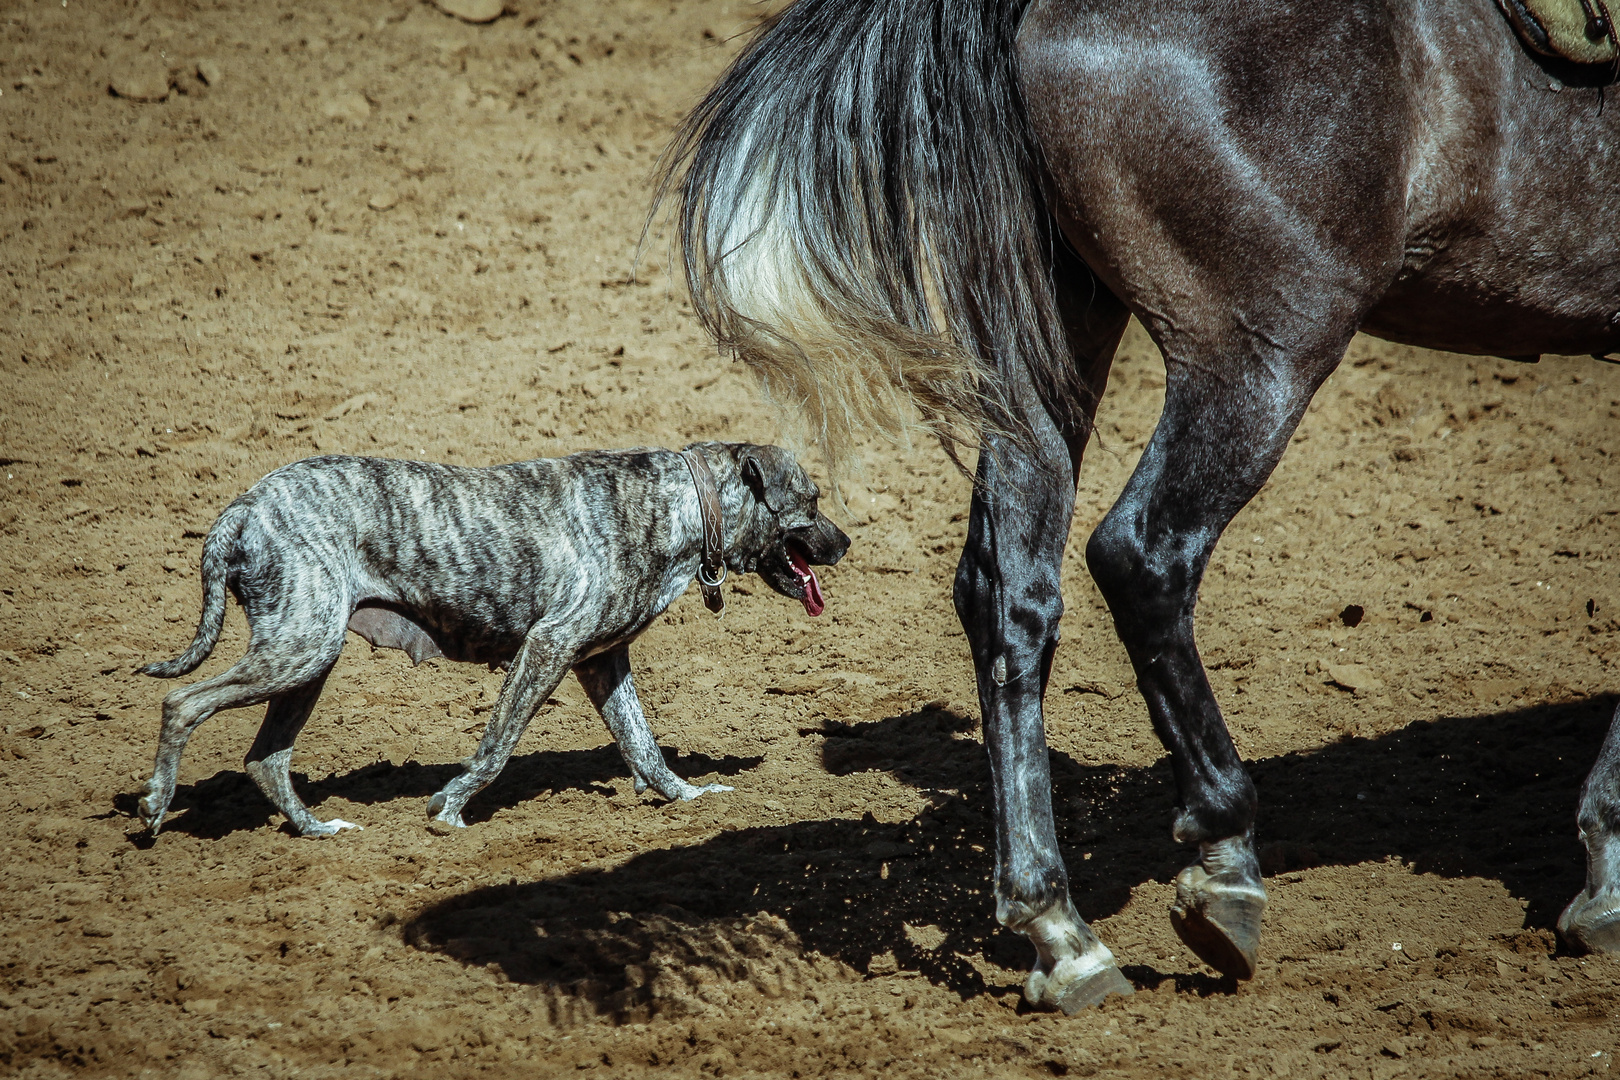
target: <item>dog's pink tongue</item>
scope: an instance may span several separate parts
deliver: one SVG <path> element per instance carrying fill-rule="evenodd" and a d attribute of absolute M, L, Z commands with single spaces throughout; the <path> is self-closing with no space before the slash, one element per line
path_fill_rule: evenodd
<path fill-rule="evenodd" d="M 806 593 L 802 600 L 806 612 L 812 617 L 820 615 L 824 610 L 825 606 L 819 586 L 819 581 L 813 570 L 806 567 L 805 571 L 808 577 L 806 584 Z"/>
<path fill-rule="evenodd" d="M 813 617 L 818 616 L 824 611 L 825 606 L 818 579 L 803 556 L 799 552 L 790 550 L 789 554 L 792 565 L 805 587 L 805 594 L 801 601 L 807 613 Z"/>

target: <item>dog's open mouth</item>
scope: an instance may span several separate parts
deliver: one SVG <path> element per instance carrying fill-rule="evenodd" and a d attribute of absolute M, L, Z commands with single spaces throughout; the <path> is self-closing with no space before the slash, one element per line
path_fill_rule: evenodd
<path fill-rule="evenodd" d="M 791 566 L 803 591 L 801 599 L 807 614 L 813 617 L 818 616 L 824 611 L 825 606 L 817 577 L 809 565 L 805 556 L 796 544 L 790 543 L 786 547 Z"/>

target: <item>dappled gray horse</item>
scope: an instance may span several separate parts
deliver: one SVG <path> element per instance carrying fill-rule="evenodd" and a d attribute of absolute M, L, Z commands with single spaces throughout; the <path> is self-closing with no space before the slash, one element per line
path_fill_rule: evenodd
<path fill-rule="evenodd" d="M 1126 489 L 1087 543 L 1087 564 L 1108 602 L 1179 787 L 1174 837 L 1197 846 L 1197 858 L 1178 878 L 1172 923 L 1194 952 L 1229 976 L 1253 975 L 1265 895 L 1253 845 L 1256 791 L 1231 742 L 1195 645 L 1192 610 L 1208 558 L 1223 529 L 1269 477 L 1310 400 L 1359 330 L 1413 345 L 1526 360 L 1547 353 L 1605 353 L 1620 346 L 1620 111 L 1600 87 L 1612 73 L 1531 57 L 1489 0 L 1342 0 L 1331 5 L 1209 0 L 1170 5 L 1102 0 L 800 0 L 767 26 L 695 111 L 670 155 L 665 194 L 676 198 L 690 290 L 706 327 L 753 365 L 774 398 L 800 410 L 836 458 L 860 429 L 898 429 L 912 404 L 953 451 L 961 432 L 981 441 L 968 535 L 954 596 L 974 657 L 996 802 L 998 919 L 1032 939 L 1039 955 L 1025 990 L 1031 1002 L 1072 1011 L 1131 987 L 1072 904 L 1054 829 L 1041 705 L 1062 614 L 1060 572 L 1082 451 L 1127 317 L 1136 314 L 1165 355 L 1165 411 Z M 1620 950 L 1620 732 L 1612 731 L 1579 807 L 1589 880 L 1559 924 L 1572 945 Z"/>

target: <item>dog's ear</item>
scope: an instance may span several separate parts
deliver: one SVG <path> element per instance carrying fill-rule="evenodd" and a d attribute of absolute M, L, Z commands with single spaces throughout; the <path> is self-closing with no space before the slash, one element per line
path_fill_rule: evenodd
<path fill-rule="evenodd" d="M 771 505 L 765 473 L 754 449 L 750 448 L 741 455 L 739 466 L 741 478 L 756 499 L 769 507 Z"/>
<path fill-rule="evenodd" d="M 784 472 L 779 461 L 773 460 L 772 447 L 762 446 L 750 446 L 740 454 L 739 469 L 742 480 L 757 500 L 765 505 L 774 513 L 780 513 L 791 503 L 784 486 Z"/>

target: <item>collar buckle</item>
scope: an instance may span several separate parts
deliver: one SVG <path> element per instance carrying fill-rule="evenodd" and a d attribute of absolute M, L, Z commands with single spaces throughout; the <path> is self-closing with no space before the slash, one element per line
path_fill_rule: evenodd
<path fill-rule="evenodd" d="M 716 615 L 724 614 L 725 600 L 721 587 L 726 580 L 727 568 L 725 563 L 721 508 L 715 478 L 707 462 L 698 450 L 690 448 L 680 453 L 690 473 L 697 492 L 702 524 L 702 550 L 697 575 L 705 606 Z"/>

